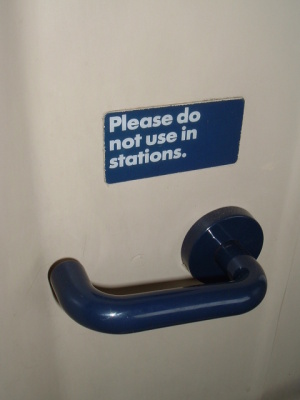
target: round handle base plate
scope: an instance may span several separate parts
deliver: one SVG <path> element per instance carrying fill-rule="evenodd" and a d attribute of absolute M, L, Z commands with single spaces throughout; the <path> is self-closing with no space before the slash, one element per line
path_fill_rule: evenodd
<path fill-rule="evenodd" d="M 182 261 L 193 277 L 205 283 L 228 281 L 229 279 L 226 273 L 220 267 L 215 259 L 215 255 L 219 247 L 227 243 L 233 242 L 237 243 L 247 252 L 256 259 L 259 255 L 263 244 L 263 233 L 262 229 L 256 220 L 244 209 L 237 207 L 224 207 L 211 212 L 205 215 L 194 224 L 188 232 L 184 239 L 181 251 Z"/>

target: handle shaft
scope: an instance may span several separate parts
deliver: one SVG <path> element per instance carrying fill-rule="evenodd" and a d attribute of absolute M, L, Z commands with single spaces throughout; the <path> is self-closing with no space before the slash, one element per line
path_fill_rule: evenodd
<path fill-rule="evenodd" d="M 92 285 L 83 267 L 78 261 L 71 259 L 64 260 L 56 263 L 48 276 L 53 290 L 61 306 L 68 315 L 80 324 L 88 328 L 105 333 L 122 334 L 142 331 L 199 321 L 241 314 L 249 311 L 256 307 L 265 296 L 267 285 L 265 274 L 258 262 L 251 256 L 246 254 L 237 246 L 233 244 L 229 246 L 221 246 L 216 256 L 217 262 L 232 281 L 224 283 L 200 285 L 142 294 L 119 296 L 103 293 Z"/>

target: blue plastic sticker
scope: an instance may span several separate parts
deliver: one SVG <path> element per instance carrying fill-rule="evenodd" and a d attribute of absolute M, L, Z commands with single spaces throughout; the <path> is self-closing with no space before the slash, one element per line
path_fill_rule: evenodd
<path fill-rule="evenodd" d="M 244 99 L 239 98 L 160 107 L 110 112 L 105 115 L 104 127 L 105 153 L 105 175 L 107 183 L 114 183 L 194 170 L 223 165 L 232 164 L 237 162 L 244 109 Z"/>

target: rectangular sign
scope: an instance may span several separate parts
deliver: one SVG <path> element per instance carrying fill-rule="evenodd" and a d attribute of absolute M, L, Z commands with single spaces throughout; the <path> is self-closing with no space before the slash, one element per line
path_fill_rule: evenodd
<path fill-rule="evenodd" d="M 175 105 L 160 107 L 110 112 L 105 115 L 104 128 L 105 154 L 105 175 L 107 183 L 115 183 L 211 167 L 235 163 L 237 161 L 244 109 L 244 99 L 239 98 L 197 103 Z"/>

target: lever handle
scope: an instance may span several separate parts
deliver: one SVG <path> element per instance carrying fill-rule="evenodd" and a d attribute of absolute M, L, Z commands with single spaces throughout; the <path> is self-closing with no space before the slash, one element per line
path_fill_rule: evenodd
<path fill-rule="evenodd" d="M 263 270 L 256 260 L 261 250 L 263 241 L 263 234 L 260 226 L 247 211 L 237 207 L 227 207 L 211 212 L 196 222 L 187 234 L 182 245 L 182 260 L 193 276 L 205 284 L 141 294 L 119 296 L 103 293 L 92 285 L 82 265 L 74 259 L 65 259 L 56 262 L 49 270 L 49 281 L 59 303 L 66 313 L 81 325 L 100 332 L 119 334 L 135 332 L 241 314 L 249 311 L 256 307 L 264 298 L 267 287 L 267 281 Z"/>

